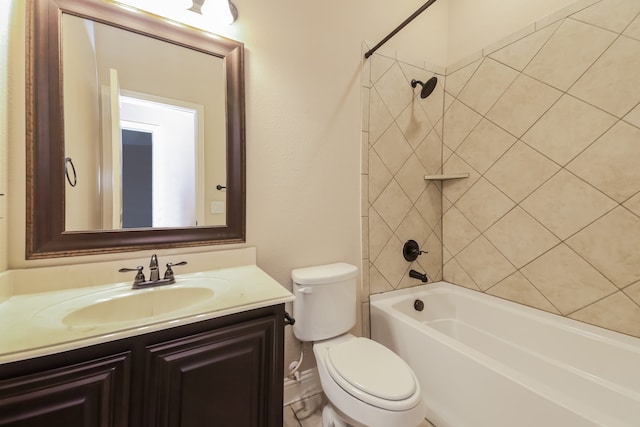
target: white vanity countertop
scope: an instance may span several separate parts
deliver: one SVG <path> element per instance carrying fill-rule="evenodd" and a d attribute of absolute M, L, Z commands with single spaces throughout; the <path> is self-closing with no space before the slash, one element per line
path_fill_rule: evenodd
<path fill-rule="evenodd" d="M 0 364 L 54 353 L 209 319 L 291 301 L 295 298 L 289 291 L 254 264 L 202 272 L 176 275 L 176 284 L 136 290 L 131 290 L 131 282 L 28 294 L 14 295 L 0 303 Z M 84 317 L 67 317 L 73 313 L 88 313 L 83 308 L 89 305 L 123 298 L 120 302 L 131 296 L 135 296 L 130 304 L 119 305 L 117 311 L 102 310 L 110 320 L 104 321 L 86 321 Z M 134 312 L 149 305 L 147 297 L 157 299 L 156 305 L 169 304 L 171 309 L 159 308 L 161 313 L 140 315 Z M 183 308 L 175 301 L 183 296 L 191 299 Z M 99 307 L 96 312 L 89 312 L 90 316 L 103 316 Z M 197 288 L 195 293 L 190 289 L 183 293 L 181 288 Z"/>

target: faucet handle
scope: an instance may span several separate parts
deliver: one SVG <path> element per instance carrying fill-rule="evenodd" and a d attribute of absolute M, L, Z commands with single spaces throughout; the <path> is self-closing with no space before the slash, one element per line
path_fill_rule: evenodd
<path fill-rule="evenodd" d="M 122 272 L 120 273 L 127 272 L 137 271 L 137 273 L 134 279 L 134 285 L 145 282 L 145 277 L 143 273 L 143 266 L 138 266 L 135 268 L 122 268 L 117 271 Z"/>
<path fill-rule="evenodd" d="M 174 273 L 172 269 L 173 266 L 178 266 L 185 265 L 188 263 L 185 261 L 180 261 L 182 262 L 172 263 L 167 263 L 166 266 L 167 268 L 164 275 L 164 279 L 173 280 L 174 280 Z"/>

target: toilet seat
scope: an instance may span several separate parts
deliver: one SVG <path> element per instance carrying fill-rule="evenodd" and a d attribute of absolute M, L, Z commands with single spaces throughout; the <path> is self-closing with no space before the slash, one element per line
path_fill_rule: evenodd
<path fill-rule="evenodd" d="M 400 411 L 410 409 L 416 406 L 420 400 L 419 386 L 413 373 L 403 360 L 389 349 L 378 343 L 366 338 L 354 338 L 344 342 L 331 346 L 326 353 L 325 361 L 329 374 L 338 385 L 348 393 L 364 402 L 385 410 Z"/>

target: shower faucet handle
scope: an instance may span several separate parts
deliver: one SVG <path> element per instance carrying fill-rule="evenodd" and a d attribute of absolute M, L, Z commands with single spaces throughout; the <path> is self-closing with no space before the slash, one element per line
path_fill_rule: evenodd
<path fill-rule="evenodd" d="M 404 243 L 403 249 L 403 255 L 406 261 L 412 262 L 416 260 L 418 256 L 424 253 L 429 253 L 426 251 L 421 251 L 418 244 L 415 240 L 409 240 Z"/>

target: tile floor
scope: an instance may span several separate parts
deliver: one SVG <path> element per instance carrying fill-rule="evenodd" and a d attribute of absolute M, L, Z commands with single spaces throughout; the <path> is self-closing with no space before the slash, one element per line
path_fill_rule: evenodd
<path fill-rule="evenodd" d="M 322 427 L 322 409 L 326 402 L 326 398 L 322 392 L 308 397 L 300 401 L 298 401 L 284 407 L 284 416 L 283 427 Z M 420 427 L 435 427 L 426 420 Z"/>

